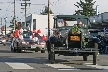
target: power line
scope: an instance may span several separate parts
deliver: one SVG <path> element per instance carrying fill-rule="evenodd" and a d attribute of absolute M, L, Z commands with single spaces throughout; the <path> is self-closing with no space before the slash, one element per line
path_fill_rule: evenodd
<path fill-rule="evenodd" d="M 58 1 L 50 2 L 51 7 L 52 6 L 54 6 L 62 3 L 68 0 L 56 0 Z M 40 12 L 43 12 L 45 8 L 46 7 L 42 7 L 40 10 Z M 47 5 L 48 4 L 44 5 L 47 6 Z"/>

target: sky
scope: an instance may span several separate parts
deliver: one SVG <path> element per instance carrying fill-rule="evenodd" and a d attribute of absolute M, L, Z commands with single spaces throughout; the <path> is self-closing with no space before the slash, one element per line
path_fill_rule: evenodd
<path fill-rule="evenodd" d="M 73 5 L 75 4 L 75 3 L 81 0 L 50 0 L 50 7 L 55 14 L 74 14 L 75 10 L 79 9 Z M 14 8 L 14 6 L 13 1 L 15 0 L 0 0 L 0 9 L 3 9 L 1 10 L 0 11 L 1 15 L 0 13 L 0 18 L 4 19 L 3 20 L 3 24 L 5 23 L 4 20 L 5 17 L 7 17 L 7 21 L 6 19 L 8 26 L 9 24 L 9 23 L 11 20 L 14 14 L 13 12 Z M 32 4 L 31 5 L 26 7 L 28 8 L 27 11 L 27 16 L 28 16 L 33 13 L 35 14 L 39 14 L 39 13 L 43 11 L 41 10 L 44 10 L 45 5 L 47 5 L 48 0 L 31 0 L 27 2 Z M 24 1 L 16 0 L 16 17 L 18 17 L 17 20 L 20 20 L 20 18 L 22 22 L 24 19 L 24 10 L 20 9 L 25 7 L 21 7 L 21 3 L 25 2 Z M 108 12 L 107 4 L 108 4 L 107 0 L 93 0 L 97 2 L 95 4 L 94 7 L 95 9 L 96 5 L 99 5 L 99 13 Z M 36 4 L 41 4 L 39 5 L 34 5 Z"/>

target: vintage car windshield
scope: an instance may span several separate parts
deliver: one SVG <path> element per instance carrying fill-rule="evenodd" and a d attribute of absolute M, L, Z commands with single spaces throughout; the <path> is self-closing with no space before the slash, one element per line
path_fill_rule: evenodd
<path fill-rule="evenodd" d="M 23 34 L 23 38 L 30 38 L 30 37 L 32 34 L 31 30 L 30 32 L 26 31 L 24 31 Z"/>
<path fill-rule="evenodd" d="M 72 18 L 74 19 L 68 18 L 70 19 L 57 19 L 57 25 L 58 27 L 67 26 L 73 26 L 75 24 L 85 24 L 85 26 L 88 22 L 89 21 L 85 18 L 81 19 L 76 19 Z"/>

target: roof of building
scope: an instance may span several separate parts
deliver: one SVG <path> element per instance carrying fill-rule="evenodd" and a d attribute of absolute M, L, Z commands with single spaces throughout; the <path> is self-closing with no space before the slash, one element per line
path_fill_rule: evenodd
<path fill-rule="evenodd" d="M 89 17 L 82 15 L 57 15 L 54 17 L 61 18 L 89 18 Z"/>

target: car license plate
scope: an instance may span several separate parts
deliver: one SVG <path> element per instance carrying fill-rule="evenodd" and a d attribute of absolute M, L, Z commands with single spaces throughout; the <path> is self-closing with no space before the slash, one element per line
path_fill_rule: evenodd
<path fill-rule="evenodd" d="M 36 45 L 31 45 L 31 48 L 36 48 Z"/>
<path fill-rule="evenodd" d="M 78 36 L 70 36 L 70 40 L 73 41 L 80 41 L 80 37 Z"/>

